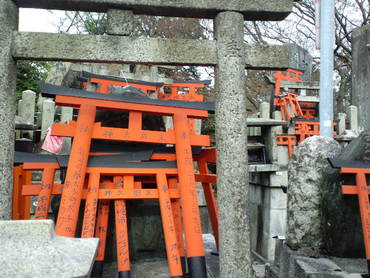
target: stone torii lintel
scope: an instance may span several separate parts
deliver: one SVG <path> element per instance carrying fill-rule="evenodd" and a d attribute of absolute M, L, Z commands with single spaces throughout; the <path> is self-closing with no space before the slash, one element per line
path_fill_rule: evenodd
<path fill-rule="evenodd" d="M 153 15 L 158 16 L 186 17 L 199 18 L 214 18 L 218 13 L 226 11 L 234 11 L 243 14 L 245 20 L 282 20 L 290 14 L 295 0 L 276 0 L 272 1 L 256 0 L 188 0 L 184 1 L 170 0 L 166 1 L 160 0 L 68 0 L 12 0 L 18 7 L 31 8 L 54 9 L 93 12 L 106 12 L 110 9 L 128 9 L 137 14 Z"/>
<path fill-rule="evenodd" d="M 41 33 L 14 32 L 14 37 L 13 57 L 17 60 L 35 60 L 80 62 L 117 63 L 179 65 L 216 66 L 218 62 L 217 53 L 217 41 L 173 39 L 141 38 L 126 36 L 114 36 L 106 35 L 102 36 L 92 35 L 61 34 Z M 245 52 L 245 64 L 247 69 L 281 69 L 292 68 L 304 71 L 311 62 L 311 58 L 307 51 L 295 45 L 290 44 L 284 45 L 272 45 L 264 46 L 244 44 Z"/>

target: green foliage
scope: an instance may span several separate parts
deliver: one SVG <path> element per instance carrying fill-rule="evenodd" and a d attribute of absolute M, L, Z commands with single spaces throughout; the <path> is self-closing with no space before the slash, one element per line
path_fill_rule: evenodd
<path fill-rule="evenodd" d="M 106 33 L 107 21 L 107 17 L 108 16 L 104 15 L 96 18 L 91 17 L 87 17 L 84 21 L 84 31 L 88 33 L 88 34 L 101 35 L 105 33 Z"/>
<path fill-rule="evenodd" d="M 47 75 L 52 63 L 48 62 L 36 61 L 17 61 L 17 83 L 16 92 L 17 98 L 20 98 L 22 91 L 27 90 L 31 90 L 37 92 L 39 92 L 38 82 L 46 79 Z"/>
<path fill-rule="evenodd" d="M 107 23 L 107 14 L 105 13 L 76 12 L 66 11 L 64 17 L 60 18 L 60 23 L 59 21 L 58 28 L 59 32 L 64 33 L 90 34 L 97 35 L 102 35 L 106 33 Z"/>

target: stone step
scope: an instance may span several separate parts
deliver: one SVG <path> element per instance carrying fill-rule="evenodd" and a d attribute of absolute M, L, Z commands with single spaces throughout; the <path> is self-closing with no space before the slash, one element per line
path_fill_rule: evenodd
<path fill-rule="evenodd" d="M 54 224 L 52 220 L 22 220 L 14 221 L 0 221 L 0 277 L 89 277 L 97 250 L 99 239 L 95 238 L 84 239 L 60 237 L 55 235 Z"/>
<path fill-rule="evenodd" d="M 279 278 L 279 270 L 277 266 L 269 264 L 266 264 L 265 271 L 265 278 Z"/>
<path fill-rule="evenodd" d="M 255 278 L 265 278 L 265 271 L 266 265 L 264 264 L 257 264 L 259 265 L 254 264 L 253 266 L 252 264 L 252 277 Z"/>

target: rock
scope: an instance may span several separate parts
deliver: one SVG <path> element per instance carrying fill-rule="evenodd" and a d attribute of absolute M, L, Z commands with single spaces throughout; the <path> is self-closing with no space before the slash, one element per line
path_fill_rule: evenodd
<path fill-rule="evenodd" d="M 282 252 L 280 255 L 280 261 L 279 265 L 266 265 L 266 278 L 274 277 L 275 278 L 304 278 L 308 277 L 313 278 L 350 278 L 348 277 L 358 278 L 363 277 L 359 274 L 366 268 L 366 262 L 362 263 L 354 262 L 347 259 L 343 260 L 339 264 L 337 259 L 318 257 L 320 258 L 314 258 L 306 256 L 301 251 L 293 251 L 284 243 L 282 247 Z M 343 261 L 347 263 L 346 267 L 342 268 Z"/>
<path fill-rule="evenodd" d="M 321 229 L 321 181 L 323 177 L 324 169 L 329 166 L 327 158 L 335 156 L 339 154 L 341 149 L 339 145 L 334 139 L 319 136 L 315 136 L 307 139 L 298 146 L 289 164 L 289 176 L 287 222 L 287 244 L 294 249 L 309 248 L 315 253 L 319 251 L 323 243 L 323 239 Z"/>
<path fill-rule="evenodd" d="M 96 238 L 83 239 L 59 237 L 55 235 L 53 222 L 50 220 L 22 220 L 18 221 L 0 221 L 0 252 L 2 255 L 0 257 L 0 277 L 88 277 L 90 273 L 95 257 L 99 240 Z"/>

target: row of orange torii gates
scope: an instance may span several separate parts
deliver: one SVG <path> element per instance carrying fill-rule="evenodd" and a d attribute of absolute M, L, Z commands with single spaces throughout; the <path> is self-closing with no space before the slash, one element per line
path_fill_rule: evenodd
<path fill-rule="evenodd" d="M 216 163 L 216 153 L 214 148 L 207 148 L 197 152 L 189 147 L 210 146 L 209 136 L 197 135 L 194 126 L 194 119 L 207 114 L 201 110 L 213 111 L 213 107 L 208 103 L 201 104 L 205 98 L 197 93 L 197 89 L 204 88 L 209 82 L 202 81 L 182 82 L 164 85 L 171 90 L 165 94 L 161 89 L 164 83 L 153 83 L 98 75 L 82 72 L 78 79 L 83 82 L 83 88 L 88 89 L 93 83 L 98 94 L 46 84 L 41 85 L 43 95 L 54 95 L 58 105 L 78 108 L 77 121 L 72 121 L 67 124 L 54 123 L 51 128 L 53 136 L 70 137 L 74 138 L 71 152 L 69 156 L 34 155 L 26 153 L 16 153 L 14 173 L 12 219 L 30 219 L 30 196 L 38 196 L 34 219 L 47 219 L 52 195 L 62 195 L 62 200 L 57 219 L 57 234 L 71 237 L 76 234 L 79 203 L 85 199 L 84 217 L 81 234 L 82 238 L 96 237 L 100 239 L 94 275 L 102 272 L 105 255 L 108 227 L 109 203 L 114 201 L 118 272 L 121 277 L 129 277 L 131 267 L 129 254 L 126 200 L 159 199 L 169 267 L 170 277 L 178 277 L 186 272 L 185 253 L 202 257 L 201 243 L 192 241 L 202 231 L 199 226 L 186 240 L 196 250 L 185 249 L 182 232 L 185 227 L 198 218 L 196 194 L 184 192 L 185 186 L 178 187 L 179 182 L 193 173 L 196 182 L 202 183 L 209 214 L 217 246 L 219 242 L 218 229 L 218 213 L 212 185 L 216 183 L 216 175 L 210 173 L 206 163 Z M 305 121 L 296 93 L 282 92 L 280 80 L 300 81 L 299 76 L 303 73 L 293 70 L 284 72 L 279 71 L 275 73 L 276 87 L 274 98 L 284 120 L 300 117 L 300 121 Z M 176 146 L 176 151 L 172 152 L 168 149 L 152 150 L 143 156 L 142 150 L 134 150 L 130 147 L 109 150 L 90 150 L 90 144 L 93 148 L 93 139 L 130 142 L 172 144 Z M 123 111 L 129 113 L 127 128 L 107 127 L 95 122 L 97 110 L 106 110 Z M 144 130 L 142 124 L 145 113 L 160 115 L 173 114 L 174 128 L 164 132 L 160 131 Z M 62 169 L 67 170 L 65 184 L 54 184 L 56 172 Z M 166 102 L 140 98 L 140 91 L 149 96 L 156 91 L 159 100 L 176 100 L 181 102 Z M 41 184 L 32 186 L 32 171 L 43 171 Z M 111 86 L 124 87 L 129 95 L 118 97 L 111 92 Z M 311 105 L 305 113 L 306 121 L 311 121 L 316 115 L 317 109 Z M 197 161 L 199 173 L 194 172 L 194 169 L 186 170 L 180 166 L 193 167 L 188 162 Z M 126 86 L 134 87 L 140 90 L 136 98 L 132 98 L 133 90 Z M 86 171 L 81 166 L 83 160 L 88 160 Z M 156 189 L 148 188 L 149 183 L 157 183 Z M 295 135 L 279 135 L 277 139 L 284 137 L 291 137 Z M 70 185 L 79 183 L 78 191 Z M 188 122 L 188 130 L 183 121 L 189 117 Z M 184 89 L 188 92 L 179 94 L 179 88 Z M 303 138 L 315 135 L 314 130 Z M 201 109 L 196 113 L 188 109 Z M 200 275 L 199 270 L 190 270 Z"/>
<path fill-rule="evenodd" d="M 249 277 L 251 269 L 251 260 L 249 247 L 248 184 L 246 115 L 244 82 L 246 69 L 304 68 L 308 62 L 306 53 L 294 46 L 266 46 L 260 47 L 244 45 L 244 20 L 283 20 L 291 11 L 294 0 L 262 1 L 225 1 L 193 0 L 165 3 L 160 0 L 110 0 L 106 1 L 90 0 L 75 1 L 71 0 L 32 1 L 26 0 L 5 0 L 0 3 L 0 37 L 2 43 L 0 69 L 0 119 L 0 128 L 3 132 L 0 137 L 0 162 L 2 175 L 0 183 L 0 216 L 3 220 L 11 217 L 11 190 L 14 155 L 14 97 L 17 60 L 131 63 L 212 66 L 216 67 L 216 128 L 217 152 L 220 266 L 221 277 Z M 182 277 L 182 269 L 179 265 L 179 249 L 170 244 L 177 241 L 170 207 L 171 185 L 164 177 L 165 173 L 177 176 L 180 184 L 179 192 L 173 192 L 182 199 L 183 210 L 189 215 L 184 218 L 184 229 L 186 240 L 186 254 L 191 277 L 205 277 L 206 273 L 195 185 L 195 178 L 191 146 L 208 140 L 203 136 L 190 134 L 188 118 L 205 118 L 212 109 L 208 106 L 183 104 L 179 107 L 149 102 L 122 101 L 114 97 L 91 95 L 45 85 L 44 92 L 56 95 L 57 104 L 79 107 L 79 115 L 76 125 L 71 124 L 62 129 L 63 135 L 73 134 L 74 140 L 68 166 L 56 230 L 57 234 L 73 237 L 86 173 L 90 173 L 89 184 L 95 185 L 101 172 L 92 170 L 88 167 L 89 143 L 92 137 L 125 139 L 125 133 L 105 129 L 94 122 L 96 110 L 102 108 L 130 111 L 132 134 L 128 133 L 128 138 L 145 139 L 140 132 L 140 118 L 142 112 L 173 116 L 175 126 L 172 134 L 156 134 L 159 140 L 175 145 L 176 151 L 177 167 L 166 166 L 163 171 L 156 171 L 157 193 L 161 203 L 162 215 L 167 217 L 167 251 L 171 258 L 170 272 L 173 277 Z M 105 36 L 35 33 L 18 33 L 18 11 L 19 7 L 106 12 L 114 28 Z M 216 41 L 139 38 L 117 32 L 115 22 L 123 23 L 124 17 L 109 17 L 111 11 L 116 14 L 121 10 L 129 10 L 131 14 L 208 18 L 214 19 Z M 130 171 L 124 173 L 114 168 L 98 168 L 113 176 L 127 176 L 125 184 L 136 187 L 132 179 L 135 174 L 150 171 L 152 165 L 145 169 L 132 167 Z M 124 221 L 124 201 L 116 198 L 115 203 L 118 220 Z M 48 182 L 40 190 L 45 198 L 54 191 Z M 120 190 L 121 180 L 117 177 L 110 186 L 116 186 L 115 190 Z M 92 200 L 91 206 L 96 206 L 94 197 L 86 196 L 87 201 Z M 205 173 L 202 182 L 212 182 Z M 87 234 L 93 233 L 89 222 Z M 96 190 L 90 190 L 90 194 L 96 194 Z M 89 214 L 89 221 L 95 216 Z"/>
<path fill-rule="evenodd" d="M 320 135 L 319 106 L 319 102 L 306 101 L 298 99 L 298 95 L 296 93 L 287 91 L 282 87 L 282 81 L 301 82 L 301 77 L 303 72 L 291 69 L 289 69 L 285 72 L 279 71 L 273 75 L 276 80 L 275 82 L 275 86 L 273 103 L 274 107 L 280 110 L 282 120 L 290 122 L 294 124 L 294 134 L 283 134 L 277 136 L 277 144 L 279 145 L 288 146 L 289 157 L 292 157 L 293 153 L 293 148 L 300 142 L 311 136 Z M 333 125 L 333 136 L 337 135 L 336 127 L 338 123 L 334 122 Z"/>

